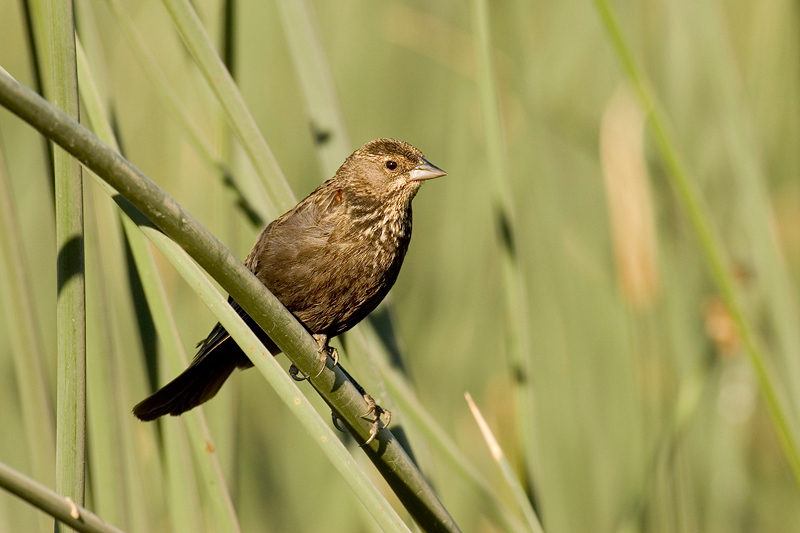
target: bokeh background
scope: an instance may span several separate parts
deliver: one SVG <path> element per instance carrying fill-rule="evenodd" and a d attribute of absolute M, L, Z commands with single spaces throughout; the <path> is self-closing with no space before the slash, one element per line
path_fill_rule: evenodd
<path fill-rule="evenodd" d="M 800 530 L 800 497 L 750 363 L 706 267 L 703 251 L 678 195 L 593 1 L 529 2 L 506 0 L 488 3 L 494 73 L 502 125 L 505 175 L 494 176 L 479 93 L 481 74 L 474 8 L 470 2 L 344 0 L 309 4 L 350 141 L 340 158 L 375 137 L 397 137 L 413 144 L 450 175 L 425 184 L 415 201 L 414 237 L 402 272 L 389 300 L 372 319 L 385 342 L 402 355 L 402 371 L 421 404 L 512 512 L 518 508 L 467 407 L 463 392 L 471 392 L 532 499 L 547 532 L 782 532 Z M 800 5 L 786 0 L 623 1 L 612 3 L 631 48 L 650 81 L 678 150 L 728 253 L 729 264 L 794 429 L 800 413 L 800 326 L 797 289 L 800 264 Z M 244 259 L 259 230 L 215 168 L 198 152 L 127 35 L 132 27 L 218 158 L 230 167 L 234 179 L 254 172 L 161 2 L 76 1 L 78 32 L 126 156 Z M 89 384 L 88 507 L 128 531 L 173 531 L 163 436 L 179 419 L 145 425 L 134 420 L 129 409 L 155 385 L 172 378 L 156 367 L 161 349 L 140 292 L 123 267 L 125 256 L 88 261 Z M 324 456 L 256 371 L 237 373 L 205 410 L 244 531 L 375 531 L 377 527 Z M 312 123 L 279 8 L 269 2 L 198 0 L 193 6 L 227 59 L 244 98 L 297 197 L 304 197 L 331 173 L 316 155 L 320 131 Z M 55 248 L 53 198 L 46 147 L 37 133 L 3 109 L 0 129 L 49 384 L 55 398 Z M 473 489 L 381 386 L 366 358 L 342 358 L 346 367 L 397 412 L 395 422 L 407 435 L 421 467 L 464 532 L 507 531 L 484 496 Z M 30 474 L 32 462 L 7 320 L 0 320 L 0 461 Z M 22 1 L 0 0 L 0 65 L 28 87 L 36 84 Z M 216 319 L 161 257 L 158 262 L 186 347 L 204 338 Z M 43 527 L 39 513 L 6 493 L 0 496 L 0 531 L 32 531 Z M 504 277 L 503 242 L 498 226 L 498 183 L 504 183 L 520 279 Z M 108 200 L 87 174 L 87 248 L 97 247 L 110 228 L 98 214 Z M 101 452 L 119 451 L 118 489 L 100 488 Z M 194 530 L 216 531 L 201 489 L 197 490 Z M 110 360 L 112 369 L 103 379 L 114 400 L 94 395 L 92 367 Z M 112 354 L 101 339 L 113 313 L 118 349 Z M 350 440 L 355 455 L 379 485 L 380 479 Z M 110 406 L 108 420 L 92 419 L 100 402 Z M 523 338 L 523 362 L 511 353 Z M 113 295 L 102 305 L 99 286 Z M 122 431 L 98 431 L 99 423 Z"/>

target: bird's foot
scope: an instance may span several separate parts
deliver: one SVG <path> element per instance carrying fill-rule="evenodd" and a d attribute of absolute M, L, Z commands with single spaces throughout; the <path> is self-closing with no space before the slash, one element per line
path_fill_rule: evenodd
<path fill-rule="evenodd" d="M 338 365 L 339 359 L 338 351 L 335 348 L 328 345 L 328 336 L 324 334 L 314 334 L 313 336 L 318 345 L 318 351 L 322 364 L 322 366 L 319 371 L 315 376 L 316 379 L 324 370 L 326 366 L 328 355 L 333 359 L 333 366 Z"/>
<path fill-rule="evenodd" d="M 378 405 L 370 395 L 365 393 L 363 396 L 368 406 L 368 410 L 360 417 L 369 419 L 373 417 L 369 437 L 362 446 L 367 446 L 374 440 L 381 428 L 381 417 L 385 416 L 386 421 L 383 427 L 387 429 L 391 421 L 391 412 Z"/>
<path fill-rule="evenodd" d="M 341 420 L 341 419 L 337 413 L 333 410 L 332 409 L 331 414 L 332 422 L 335 428 L 339 431 L 345 433 L 347 432 L 346 428 L 341 427 L 339 424 L 339 420 Z"/>
<path fill-rule="evenodd" d="M 308 377 L 302 374 L 302 372 L 298 369 L 296 365 L 291 364 L 289 371 L 290 376 L 296 381 L 301 382 L 308 379 Z"/>
<path fill-rule="evenodd" d="M 313 337 L 316 341 L 318 345 L 318 353 L 322 364 L 320 369 L 314 376 L 314 378 L 319 377 L 324 370 L 327 364 L 327 360 L 328 356 L 331 356 L 333 360 L 333 366 L 338 365 L 339 357 L 338 352 L 334 347 L 328 346 L 328 336 L 324 334 L 314 334 Z M 293 364 L 289 367 L 289 372 L 292 378 L 296 381 L 303 381 L 309 379 L 309 377 L 305 375 Z"/>
<path fill-rule="evenodd" d="M 387 429 L 391 421 L 391 412 L 377 405 L 373 398 L 365 393 L 364 398 L 368 405 L 368 409 L 361 418 L 366 418 L 374 416 L 371 427 L 368 439 L 361 446 L 367 446 L 374 440 L 381 428 L 381 417 L 384 416 L 386 421 L 382 426 Z M 339 425 L 340 417 L 333 409 L 331 412 L 332 422 L 335 428 L 343 433 L 348 431 Z"/>

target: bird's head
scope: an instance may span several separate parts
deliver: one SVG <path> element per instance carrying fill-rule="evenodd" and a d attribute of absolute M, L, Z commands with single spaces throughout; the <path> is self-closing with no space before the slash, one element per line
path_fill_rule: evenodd
<path fill-rule="evenodd" d="M 393 139 L 379 138 L 365 144 L 357 150 L 344 162 L 336 175 L 347 181 L 352 191 L 357 194 L 371 197 L 378 201 L 408 206 L 423 181 L 446 175 L 444 171 L 429 162 L 417 148 L 405 142 Z"/>

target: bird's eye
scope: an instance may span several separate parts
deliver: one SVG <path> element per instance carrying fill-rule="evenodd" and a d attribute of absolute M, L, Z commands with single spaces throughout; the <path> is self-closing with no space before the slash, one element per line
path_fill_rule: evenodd
<path fill-rule="evenodd" d="M 393 161 L 394 160 L 390 160 L 385 163 L 386 168 L 387 168 L 390 170 L 394 170 L 396 169 L 398 165 L 397 162 Z"/>

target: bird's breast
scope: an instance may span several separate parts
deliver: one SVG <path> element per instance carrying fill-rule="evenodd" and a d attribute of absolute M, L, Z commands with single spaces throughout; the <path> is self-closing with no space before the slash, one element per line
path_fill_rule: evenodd
<path fill-rule="evenodd" d="M 301 321 L 315 333 L 323 332 L 331 336 L 347 331 L 364 318 L 380 303 L 395 283 L 409 244 L 411 232 L 411 221 L 409 217 L 370 213 L 369 216 L 341 220 L 336 231 L 331 232 L 327 245 L 322 249 L 310 271 L 309 283 L 314 286 L 315 300 L 306 302 L 302 309 L 293 310 Z"/>

